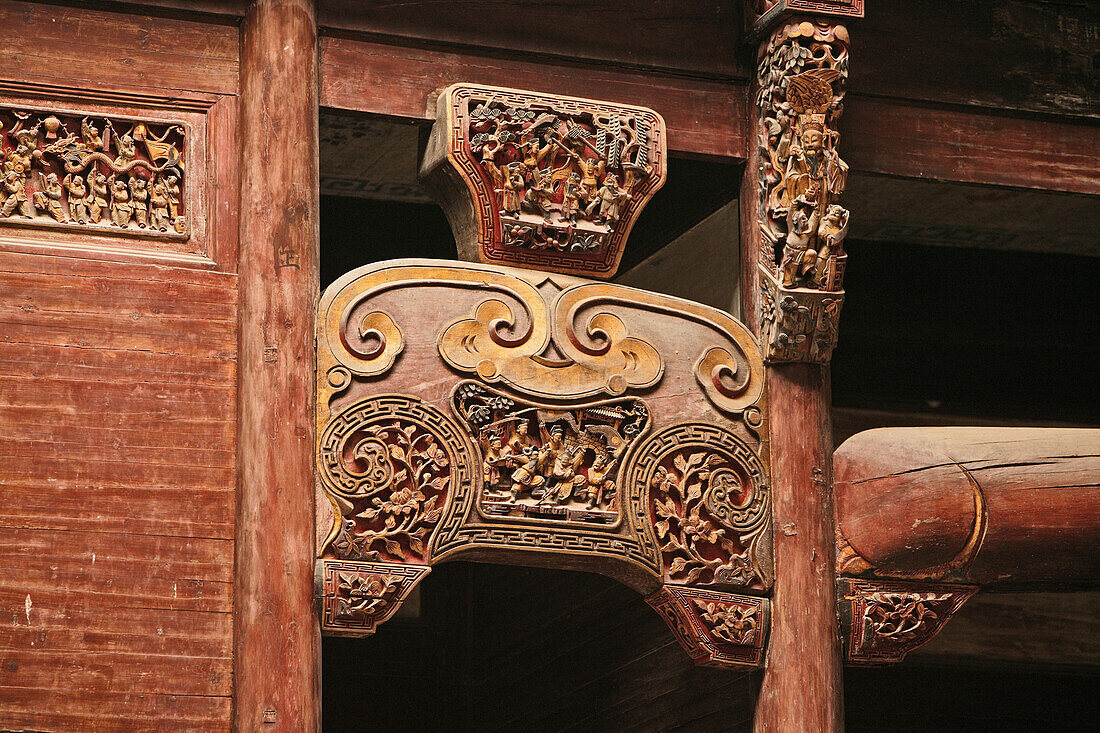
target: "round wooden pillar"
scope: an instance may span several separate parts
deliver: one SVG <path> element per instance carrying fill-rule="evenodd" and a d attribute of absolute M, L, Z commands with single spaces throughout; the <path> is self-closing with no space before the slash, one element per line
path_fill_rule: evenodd
<path fill-rule="evenodd" d="M 240 341 L 238 416 L 238 493 L 235 576 L 235 731 L 319 731 L 320 641 L 313 600 L 314 537 L 313 456 L 313 320 L 319 289 L 318 250 L 318 71 L 316 18 L 313 0 L 253 0 L 241 28 L 240 85 Z"/>

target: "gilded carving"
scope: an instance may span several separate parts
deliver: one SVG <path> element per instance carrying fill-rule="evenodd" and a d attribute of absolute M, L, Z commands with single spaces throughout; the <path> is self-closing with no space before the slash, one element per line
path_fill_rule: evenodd
<path fill-rule="evenodd" d="M 569 409 L 514 398 L 469 381 L 457 387 L 454 398 L 455 412 L 466 421 L 476 436 L 481 455 L 483 484 L 477 507 L 488 517 L 518 517 L 608 525 L 617 524 L 622 513 L 616 479 L 623 459 L 631 444 L 649 428 L 649 410 L 639 399 L 598 402 Z"/>
<path fill-rule="evenodd" d="M 68 113 L 0 108 L 0 222 L 7 223 L 101 229 L 179 238 L 188 237 L 188 226 L 183 197 L 187 130 L 182 123 L 147 122 L 100 116 L 84 116 Z"/>
<path fill-rule="evenodd" d="M 317 347 L 318 552 L 321 562 L 420 568 L 459 559 L 528 563 L 603 572 L 648 595 L 662 585 L 684 590 L 766 593 L 770 587 L 769 499 L 766 468 L 764 364 L 757 345 L 744 326 L 717 310 L 663 296 L 566 276 L 481 265 L 398 260 L 365 268 L 341 278 L 324 293 L 319 306 Z M 766 627 L 765 599 L 733 605 L 712 599 L 701 605 L 686 599 L 685 623 L 695 626 L 702 662 L 727 665 L 755 663 Z M 367 578 L 335 580 L 321 601 L 339 612 L 338 633 L 355 633 L 344 621 L 362 623 L 396 604 L 400 582 L 384 569 Z"/>
<path fill-rule="evenodd" d="M 761 335 L 766 359 L 773 362 L 796 361 L 827 362 L 836 341 L 838 317 L 843 298 L 843 277 L 847 259 L 844 244 L 849 225 L 849 213 L 837 201 L 845 186 L 848 168 L 837 152 L 837 128 L 848 71 L 848 34 L 845 26 L 803 20 L 782 24 L 763 48 L 758 72 L 759 144 L 760 273 L 762 290 Z"/>
<path fill-rule="evenodd" d="M 640 447 L 626 480 L 646 485 L 654 532 L 661 551 L 665 581 L 669 583 L 728 586 L 759 589 L 766 588 L 770 574 L 770 507 L 767 478 L 762 461 L 744 441 L 717 426 L 699 423 L 675 425 L 657 432 Z"/>
<path fill-rule="evenodd" d="M 318 564 L 320 598 L 322 599 L 321 618 L 322 629 L 329 634 L 359 635 L 373 633 L 378 625 L 392 616 L 419 581 L 431 571 L 427 566 L 371 562 L 349 562 L 322 560 Z"/>
<path fill-rule="evenodd" d="M 881 663 L 901 661 L 907 653 L 924 644 L 934 637 L 955 612 L 977 591 L 977 587 L 918 582 L 874 581 L 855 579 L 840 579 L 842 619 L 847 626 L 846 643 L 848 660 L 853 663 Z"/>
<path fill-rule="evenodd" d="M 512 264 L 603 278 L 612 277 L 618 267 L 629 231 L 644 205 L 665 180 L 664 121 L 653 111 L 645 108 L 493 87 L 459 84 L 445 90 L 438 101 L 438 115 L 421 174 L 426 184 L 436 188 L 452 223 L 465 259 L 490 263 Z"/>
<path fill-rule="evenodd" d="M 338 513 L 327 544 L 339 559 L 425 563 L 429 558 L 428 541 L 456 484 L 473 482 L 473 463 L 457 426 L 438 410 L 411 397 L 388 395 L 352 403 L 332 419 L 319 436 L 318 466 L 322 484 Z"/>
<path fill-rule="evenodd" d="M 699 664 L 706 666 L 756 665 L 761 661 L 767 629 L 769 601 L 765 598 L 694 588 L 665 586 L 645 600 L 664 618 L 687 653 Z"/>

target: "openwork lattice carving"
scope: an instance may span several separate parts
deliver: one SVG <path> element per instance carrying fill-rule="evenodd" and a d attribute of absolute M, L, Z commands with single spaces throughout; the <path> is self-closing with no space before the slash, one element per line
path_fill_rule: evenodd
<path fill-rule="evenodd" d="M 188 132 L 185 123 L 152 122 L 111 116 L 74 114 L 55 110 L 28 110 L 0 107 L 0 224 L 101 230 L 184 239 L 189 235 L 184 196 Z"/>
<path fill-rule="evenodd" d="M 426 184 L 436 189 L 450 218 L 464 259 L 491 263 L 519 265 L 602 278 L 612 277 L 617 269 L 630 230 L 646 202 L 663 183 L 666 175 L 664 124 L 657 112 L 644 108 L 509 89 L 461 84 L 446 89 L 439 97 L 437 119 L 420 173 Z"/>
<path fill-rule="evenodd" d="M 836 203 L 846 184 L 848 167 L 837 154 L 837 129 L 848 72 L 848 33 L 844 26 L 827 23 L 795 20 L 781 25 L 762 49 L 758 70 L 760 255 L 761 301 L 761 334 L 767 360 L 827 362 L 835 345 L 839 315 L 843 299 L 843 277 L 847 259 L 843 244 L 848 231 L 848 211 Z"/>
<path fill-rule="evenodd" d="M 412 582 L 391 568 L 423 569 L 450 559 L 480 559 L 592 570 L 620 579 L 648 596 L 663 588 L 701 591 L 712 607 L 685 601 L 688 610 L 662 611 L 699 652 L 695 658 L 713 664 L 756 664 L 764 635 L 771 573 L 766 444 L 764 369 L 757 345 L 743 326 L 720 311 L 649 293 L 565 276 L 480 265 L 398 260 L 352 271 L 330 287 L 320 302 L 317 343 L 318 545 L 324 630 L 336 633 L 368 633 L 392 611 Z"/>

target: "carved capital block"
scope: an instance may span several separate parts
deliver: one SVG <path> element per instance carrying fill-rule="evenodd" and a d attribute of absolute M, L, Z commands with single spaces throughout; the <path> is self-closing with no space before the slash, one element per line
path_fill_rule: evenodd
<path fill-rule="evenodd" d="M 615 275 L 629 234 L 642 209 L 666 179 L 665 122 L 653 109 L 466 83 L 448 87 L 438 98 L 436 119 L 421 168 L 421 180 L 440 200 L 454 231 L 462 260 L 520 266 L 605 279 Z"/>
<path fill-rule="evenodd" d="M 849 224 L 849 212 L 837 203 L 846 183 L 848 168 L 837 152 L 838 134 L 836 124 L 840 115 L 848 71 L 848 32 L 843 26 L 804 20 L 781 24 L 761 50 L 758 72 L 758 137 L 760 250 L 759 255 L 762 291 L 760 321 L 765 352 L 770 362 L 827 362 L 835 345 L 847 255 L 843 247 Z"/>
<path fill-rule="evenodd" d="M 838 599 L 848 663 L 869 664 L 899 662 L 909 652 L 926 643 L 938 633 L 956 611 L 977 591 L 978 587 L 918 582 L 882 581 L 843 578 L 839 580 Z"/>
<path fill-rule="evenodd" d="M 689 656 L 702 666 L 757 666 L 761 663 L 768 626 L 769 601 L 764 598 L 668 585 L 645 599 L 666 621 Z"/>
<path fill-rule="evenodd" d="M 680 590 L 769 592 L 772 576 L 770 485 L 767 464 L 765 371 L 758 344 L 744 326 L 723 312 L 657 294 L 560 275 L 483 265 L 401 259 L 359 269 L 335 282 L 320 300 L 317 339 L 317 550 L 325 568 L 422 568 L 456 558 L 582 569 L 607 574 L 648 595 L 663 585 Z M 353 600 L 332 578 L 321 605 L 360 615 L 337 622 L 326 616 L 325 631 L 367 631 L 386 617 L 373 610 L 396 602 L 380 578 Z M 714 650 L 708 664 L 740 663 L 746 654 L 724 646 L 759 644 L 766 619 L 756 615 L 751 639 L 734 636 L 736 619 L 702 634 Z M 700 611 L 700 625 L 727 612 L 724 607 Z"/>
<path fill-rule="evenodd" d="M 317 564 L 317 581 L 322 631 L 330 635 L 359 636 L 373 634 L 378 625 L 392 616 L 420 580 L 430 572 L 430 568 L 425 566 L 390 563 L 321 560 Z"/>

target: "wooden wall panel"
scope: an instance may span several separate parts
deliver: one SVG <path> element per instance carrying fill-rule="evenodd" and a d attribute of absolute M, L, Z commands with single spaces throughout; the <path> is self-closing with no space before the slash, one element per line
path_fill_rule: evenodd
<path fill-rule="evenodd" d="M 226 25 L 0 0 L 0 26 L 10 30 L 0 38 L 0 96 L 11 108 L 90 113 L 122 119 L 179 120 L 190 126 L 184 185 L 191 186 L 190 237 L 172 242 L 145 234 L 0 224 L 0 730 L 71 731 L 228 731 L 231 722 L 237 370 L 237 28 Z"/>
<path fill-rule="evenodd" d="M 69 730 L 228 730 L 231 688 L 233 525 L 235 473 L 235 403 L 236 275 L 139 264 L 104 263 L 65 257 L 0 252 L 0 423 L 6 426 L 0 437 L 0 675 L 0 729 Z"/>

